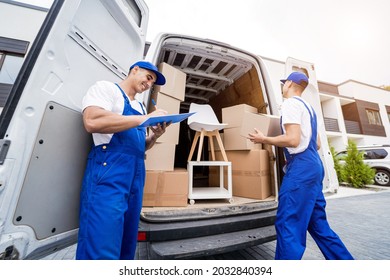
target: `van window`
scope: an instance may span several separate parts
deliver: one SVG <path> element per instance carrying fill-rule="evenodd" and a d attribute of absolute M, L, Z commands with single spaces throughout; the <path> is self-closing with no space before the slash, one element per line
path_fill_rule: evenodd
<path fill-rule="evenodd" d="M 381 159 L 386 158 L 386 157 L 388 154 L 386 150 L 382 149 L 374 149 L 370 150 L 366 150 L 364 153 L 364 159 Z"/>
<path fill-rule="evenodd" d="M 128 11 L 132 17 L 135 21 L 138 26 L 141 27 L 142 14 L 136 2 L 131 0 L 122 0 L 123 4 L 128 8 Z"/>

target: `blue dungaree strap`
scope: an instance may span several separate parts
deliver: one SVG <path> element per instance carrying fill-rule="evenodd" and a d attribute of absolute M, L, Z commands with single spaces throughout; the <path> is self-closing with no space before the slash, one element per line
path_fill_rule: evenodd
<path fill-rule="evenodd" d="M 93 147 L 89 155 L 81 193 L 80 224 L 78 245 L 76 255 L 76 259 L 134 259 L 137 239 L 138 227 L 142 205 L 142 198 L 145 176 L 145 166 L 144 161 L 146 132 L 145 128 L 136 127 L 118 133 L 114 133 L 110 143 Z M 142 115 L 132 108 L 130 102 L 121 88 L 117 85 L 123 95 L 124 101 L 123 115 Z"/>
<path fill-rule="evenodd" d="M 322 190 L 322 181 L 324 177 L 324 169 L 321 160 L 317 151 L 317 125 L 316 114 L 301 99 L 295 98 L 305 105 L 310 115 L 312 134 L 309 144 L 306 150 L 300 153 L 294 154 L 290 154 L 287 149 L 284 149 L 287 162 L 287 169 L 279 193 L 279 203 L 275 225 L 277 233 L 277 242 L 275 259 L 301 259 L 304 253 L 306 246 L 306 232 L 309 232 L 317 244 L 326 259 L 354 259 L 345 246 L 337 235 L 330 227 L 327 221 L 325 209 L 326 203 Z"/>

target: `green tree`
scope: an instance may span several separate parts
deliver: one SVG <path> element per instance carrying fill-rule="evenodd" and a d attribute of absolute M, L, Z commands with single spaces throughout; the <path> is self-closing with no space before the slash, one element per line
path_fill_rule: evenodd
<path fill-rule="evenodd" d="M 346 183 L 354 187 L 360 188 L 367 184 L 371 184 L 375 181 L 373 179 L 375 175 L 375 171 L 368 166 L 368 165 L 363 162 L 363 153 L 358 151 L 356 144 L 352 141 L 348 141 L 347 151 L 347 155 L 345 158 L 345 163 L 341 169 L 341 181 Z"/>

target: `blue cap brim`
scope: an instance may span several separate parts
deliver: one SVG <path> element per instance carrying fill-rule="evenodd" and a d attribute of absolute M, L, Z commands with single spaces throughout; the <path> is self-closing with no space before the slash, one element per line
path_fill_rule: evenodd
<path fill-rule="evenodd" d="M 130 67 L 130 70 L 136 66 L 153 72 L 156 76 L 156 80 L 154 83 L 154 84 L 159 85 L 164 85 L 166 82 L 166 80 L 163 74 L 159 72 L 157 67 L 153 64 L 147 61 L 139 61 L 135 63 Z"/>
<path fill-rule="evenodd" d="M 150 70 L 156 74 L 156 80 L 154 84 L 159 85 L 164 85 L 166 83 L 166 79 L 165 79 L 164 75 L 157 71 L 149 69 Z"/>

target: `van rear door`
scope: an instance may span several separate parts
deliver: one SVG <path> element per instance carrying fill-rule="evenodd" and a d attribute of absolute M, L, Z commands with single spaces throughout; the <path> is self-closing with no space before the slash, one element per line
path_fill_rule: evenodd
<path fill-rule="evenodd" d="M 286 76 L 293 71 L 299 71 L 305 73 L 309 78 L 309 84 L 303 93 L 302 98 L 308 102 L 314 109 L 316 113 L 317 117 L 318 127 L 318 133 L 320 138 L 321 144 L 321 148 L 319 151 L 320 156 L 324 166 L 325 172 L 325 176 L 323 182 L 323 191 L 328 192 L 336 192 L 339 186 L 339 184 L 336 173 L 334 167 L 334 163 L 327 139 L 322 110 L 320 97 L 318 88 L 318 84 L 316 76 L 315 67 L 312 63 L 299 60 L 290 57 L 286 59 L 285 70 L 285 76 Z"/>
<path fill-rule="evenodd" d="M 82 120 L 81 107 L 82 97 L 90 86 L 98 80 L 120 81 L 126 77 L 131 63 L 143 57 L 148 16 L 148 8 L 142 0 L 79 0 L 72 1 L 56 0 L 49 12 L 12 89 L 0 119 L 0 219 L 0 259 L 28 259 L 39 258 L 76 242 L 78 227 L 79 195 L 86 159 L 91 143 L 91 136 L 84 131 Z"/>

